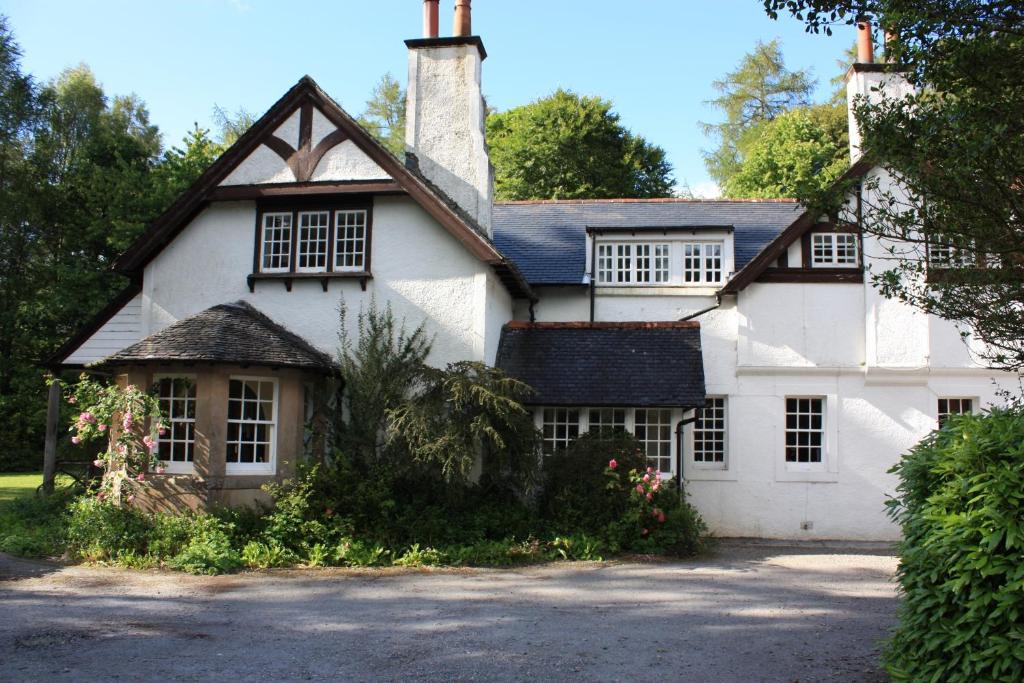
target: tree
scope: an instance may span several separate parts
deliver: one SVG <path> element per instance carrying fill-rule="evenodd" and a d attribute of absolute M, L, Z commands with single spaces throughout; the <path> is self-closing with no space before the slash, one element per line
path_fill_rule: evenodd
<path fill-rule="evenodd" d="M 225 148 L 229 147 L 255 123 L 256 117 L 245 109 L 241 107 L 233 114 L 215 103 L 213 110 L 213 116 L 214 122 L 220 130 L 219 143 Z"/>
<path fill-rule="evenodd" d="M 798 107 L 761 124 L 754 130 L 739 168 L 726 180 L 722 189 L 724 197 L 760 197 L 764 198 L 805 196 L 812 192 L 829 187 L 849 166 L 847 107 L 825 104 L 810 107 Z"/>
<path fill-rule="evenodd" d="M 406 106 L 406 92 L 389 73 L 385 73 L 374 88 L 371 98 L 366 102 L 366 108 L 361 116 L 356 120 L 396 156 L 403 157 L 405 149 Z"/>
<path fill-rule="evenodd" d="M 721 95 L 707 103 L 724 112 L 725 120 L 716 124 L 702 123 L 704 133 L 718 138 L 718 148 L 704 154 L 706 166 L 711 177 L 722 187 L 739 168 L 753 131 L 761 124 L 771 120 L 793 107 L 807 105 L 815 84 L 806 71 L 790 71 L 786 68 L 778 40 L 773 40 L 767 43 L 758 42 L 753 52 L 746 54 L 736 69 L 722 79 L 714 81 L 711 86 Z"/>
<path fill-rule="evenodd" d="M 496 198 L 505 200 L 538 199 L 661 197 L 671 196 L 674 179 L 663 149 L 630 132 L 621 124 L 619 115 L 613 112 L 611 102 L 597 97 L 588 97 L 560 89 L 551 95 L 526 105 L 490 115 L 487 120 L 487 135 L 495 171 Z"/>
<path fill-rule="evenodd" d="M 787 11 L 806 23 L 809 31 L 831 33 L 834 23 L 853 24 L 859 16 L 869 16 L 897 38 L 888 45 L 888 54 L 919 92 L 907 98 L 887 97 L 876 103 L 859 102 L 854 111 L 864 139 L 861 147 L 867 159 L 882 160 L 900 182 L 895 189 L 869 179 L 866 184 L 863 229 L 890 245 L 893 267 L 872 276 L 883 293 L 960 324 L 983 345 L 973 347 L 990 365 L 1024 370 L 1024 38 L 1024 5 L 1006 0 L 765 0 L 765 8 L 772 17 Z M 834 192 L 804 197 L 809 205 L 833 211 L 850 187 L 837 187 Z"/>

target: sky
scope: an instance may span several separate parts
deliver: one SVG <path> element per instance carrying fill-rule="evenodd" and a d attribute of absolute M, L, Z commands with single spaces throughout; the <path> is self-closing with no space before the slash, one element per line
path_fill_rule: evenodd
<path fill-rule="evenodd" d="M 421 0 L 335 0 L 331 2 L 252 0 L 0 0 L 0 14 L 6 15 L 23 52 L 22 69 L 43 82 L 82 62 L 91 68 L 108 95 L 136 94 L 145 102 L 167 145 L 177 144 L 194 124 L 213 128 L 213 106 L 260 115 L 303 75 L 310 75 L 351 114 L 360 115 L 375 84 L 387 71 L 405 84 L 408 58 L 403 39 L 421 37 Z M 768 19 L 761 0 L 477 0 L 473 4 L 473 27 L 489 53 L 483 69 L 483 90 L 490 106 L 500 110 L 524 104 L 562 88 L 612 100 L 624 126 L 665 149 L 678 183 L 705 197 L 717 190 L 705 171 L 701 152 L 711 146 L 698 122 L 719 120 L 718 112 L 705 102 L 715 96 L 711 83 L 733 69 L 758 40 L 780 39 L 788 68 L 807 68 L 818 81 L 817 100 L 826 100 L 842 54 L 854 41 L 853 29 L 839 29 L 833 37 L 805 33 L 803 24 L 792 18 Z M 441 36 L 450 35 L 454 1 L 441 0 Z"/>

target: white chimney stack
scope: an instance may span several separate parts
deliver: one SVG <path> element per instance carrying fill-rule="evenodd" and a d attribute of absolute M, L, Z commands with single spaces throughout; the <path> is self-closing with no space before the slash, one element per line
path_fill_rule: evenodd
<path fill-rule="evenodd" d="M 885 97 L 890 99 L 905 97 L 913 93 L 914 89 L 893 63 L 875 63 L 871 21 L 865 18 L 857 20 L 857 62 L 852 65 L 846 75 L 847 85 L 848 124 L 851 162 L 856 163 L 862 156 L 861 148 L 862 138 L 854 111 L 856 105 L 861 102 L 878 103 Z"/>
<path fill-rule="evenodd" d="M 491 233 L 491 214 L 493 195 L 493 176 L 485 140 L 485 107 L 481 90 L 481 68 L 486 52 L 479 37 L 471 35 L 471 0 L 455 0 L 454 37 L 438 38 L 436 32 L 436 20 L 436 1 L 427 0 L 424 5 L 424 38 L 405 41 L 409 51 L 409 66 L 406 117 L 406 146 L 424 176 L 445 193 L 474 219 L 489 237 Z"/>

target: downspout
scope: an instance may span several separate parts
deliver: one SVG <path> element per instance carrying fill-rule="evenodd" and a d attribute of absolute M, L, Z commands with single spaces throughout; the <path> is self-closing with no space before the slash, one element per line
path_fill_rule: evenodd
<path fill-rule="evenodd" d="M 678 320 L 681 321 L 688 321 L 696 318 L 704 314 L 715 310 L 721 306 L 722 302 L 722 297 L 721 293 L 716 293 L 716 299 L 717 303 L 714 305 L 698 311 Z"/>
<path fill-rule="evenodd" d="M 683 465 L 684 461 L 683 454 L 683 430 L 684 426 L 695 422 L 697 418 L 695 408 L 684 408 L 684 416 L 687 411 L 693 411 L 693 415 L 689 418 L 684 418 L 677 423 L 676 430 L 677 449 L 676 450 L 676 479 L 677 489 L 681 495 L 683 489 L 682 484 L 684 479 Z"/>

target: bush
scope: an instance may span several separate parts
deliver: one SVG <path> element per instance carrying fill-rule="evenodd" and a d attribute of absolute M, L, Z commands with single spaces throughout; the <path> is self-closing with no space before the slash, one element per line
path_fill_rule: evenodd
<path fill-rule="evenodd" d="M 60 491 L 52 496 L 44 497 L 30 495 L 0 504 L 0 551 L 20 556 L 36 558 L 55 557 L 63 554 L 66 546 L 67 521 L 65 515 L 66 507 L 73 498 L 73 493 L 69 491 Z"/>
<path fill-rule="evenodd" d="M 231 526 L 211 515 L 200 514 L 191 517 L 191 525 L 188 542 L 180 552 L 168 561 L 168 567 L 195 574 L 215 574 L 229 572 L 242 566 L 242 557 L 231 545 Z"/>
<path fill-rule="evenodd" d="M 886 649 L 885 662 L 890 675 L 897 681 L 1024 681 L 1024 446 L 1024 411 L 1017 408 L 980 415 L 958 416 L 914 447 L 892 471 L 900 477 L 897 498 L 890 502 L 890 514 L 903 530 L 898 578 L 904 597 L 900 610 L 900 623 Z"/>
<path fill-rule="evenodd" d="M 601 436 L 590 434 L 581 436 L 567 448 L 544 458 L 542 488 L 538 501 L 540 514 L 549 521 L 556 533 L 584 532 L 593 534 L 600 533 L 611 523 L 621 518 L 626 510 L 628 499 L 618 492 L 609 489 L 605 469 L 610 461 L 614 459 L 621 471 L 641 470 L 647 465 L 640 444 L 632 435 L 625 432 L 618 432 L 614 434 Z"/>
<path fill-rule="evenodd" d="M 68 550 L 72 557 L 88 561 L 99 561 L 112 560 L 124 553 L 146 555 L 152 521 L 149 516 L 130 507 L 119 507 L 92 496 L 82 496 L 69 506 L 67 533 Z"/>

